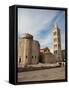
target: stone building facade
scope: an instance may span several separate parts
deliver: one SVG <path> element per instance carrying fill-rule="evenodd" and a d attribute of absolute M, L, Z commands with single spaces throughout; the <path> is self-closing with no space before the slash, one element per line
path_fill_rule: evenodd
<path fill-rule="evenodd" d="M 43 63 L 50 63 L 48 64 L 52 63 L 50 64 L 55 63 L 56 63 L 57 59 L 55 55 L 50 52 L 49 48 L 43 48 L 45 49 L 40 49 L 40 62 Z"/>
<path fill-rule="evenodd" d="M 26 34 L 22 34 L 24 35 L 18 39 L 18 67 L 22 67 L 26 66 L 30 64 L 37 64 L 39 61 L 40 49 L 40 45 L 38 41 L 34 40 L 33 41 L 33 36 L 27 33 L 24 33 Z"/>

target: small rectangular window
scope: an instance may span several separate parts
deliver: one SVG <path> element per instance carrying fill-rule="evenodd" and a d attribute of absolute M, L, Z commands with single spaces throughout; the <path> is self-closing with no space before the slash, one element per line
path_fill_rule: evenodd
<path fill-rule="evenodd" d="M 19 58 L 19 65 L 21 62 L 21 58 Z"/>
<path fill-rule="evenodd" d="M 33 56 L 32 57 L 33 59 Z"/>
<path fill-rule="evenodd" d="M 26 57 L 27 59 L 27 56 Z"/>

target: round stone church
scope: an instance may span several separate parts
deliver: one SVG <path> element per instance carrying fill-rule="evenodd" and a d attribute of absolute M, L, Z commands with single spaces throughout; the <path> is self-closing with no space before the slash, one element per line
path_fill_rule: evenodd
<path fill-rule="evenodd" d="M 38 41 L 34 40 L 33 41 L 33 36 L 27 33 L 24 33 L 18 40 L 18 67 L 22 67 L 32 64 L 38 64 L 39 63 L 40 49 L 40 45 Z"/>

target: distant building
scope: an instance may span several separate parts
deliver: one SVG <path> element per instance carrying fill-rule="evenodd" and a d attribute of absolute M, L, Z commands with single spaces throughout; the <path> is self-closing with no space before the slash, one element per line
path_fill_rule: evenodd
<path fill-rule="evenodd" d="M 26 66 L 30 64 L 37 64 L 39 61 L 40 49 L 40 45 L 38 41 L 34 40 L 33 41 L 33 36 L 27 33 L 24 33 L 26 34 L 22 34 L 24 35 L 18 39 L 18 67 L 22 67 Z"/>
<path fill-rule="evenodd" d="M 56 59 L 55 55 L 53 55 L 50 51 L 48 47 L 47 47 L 43 49 L 40 49 L 40 62 L 45 63 L 56 63 L 57 59 Z"/>
<path fill-rule="evenodd" d="M 62 50 L 62 60 L 65 61 L 65 50 L 66 49 Z"/>
<path fill-rule="evenodd" d="M 57 58 L 57 62 L 62 62 L 62 58 L 61 45 L 61 39 L 60 30 L 58 26 L 56 25 L 55 25 L 52 31 L 53 33 L 53 46 L 54 54 Z"/>

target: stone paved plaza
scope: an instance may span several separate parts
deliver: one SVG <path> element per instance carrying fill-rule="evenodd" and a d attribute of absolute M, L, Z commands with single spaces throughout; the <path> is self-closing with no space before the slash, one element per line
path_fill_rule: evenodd
<path fill-rule="evenodd" d="M 29 81 L 34 81 L 47 80 L 54 80 L 65 79 L 65 67 L 63 66 L 54 68 L 39 70 L 33 71 L 22 72 L 18 73 L 18 82 Z"/>

